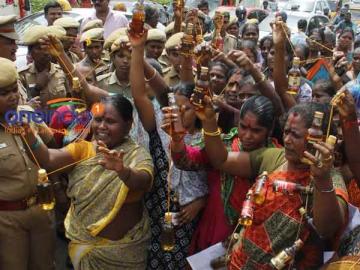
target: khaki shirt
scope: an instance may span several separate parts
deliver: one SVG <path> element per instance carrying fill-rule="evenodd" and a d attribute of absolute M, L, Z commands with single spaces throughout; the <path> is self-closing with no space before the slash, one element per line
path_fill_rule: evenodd
<path fill-rule="evenodd" d="M 126 84 L 124 84 L 120 83 L 116 75 L 115 71 L 111 72 L 104 75 L 98 76 L 97 81 L 98 79 L 98 84 L 99 88 L 100 88 L 114 94 L 121 94 L 128 98 L 132 100 L 131 90 L 130 85 L 130 83 Z"/>
<path fill-rule="evenodd" d="M 27 91 L 23 84 L 22 84 L 21 80 L 18 80 L 18 91 L 20 95 L 19 105 L 23 105 L 27 103 L 28 99 L 28 96 Z"/>
<path fill-rule="evenodd" d="M 169 60 L 168 56 L 166 52 L 166 50 L 164 50 L 164 51 L 160 57 L 158 58 L 158 62 L 159 62 L 163 70 L 166 69 L 171 66 L 171 64 Z"/>
<path fill-rule="evenodd" d="M 100 63 L 96 64 L 91 61 L 88 57 L 89 56 L 84 56 L 86 57 L 77 64 L 81 66 L 91 67 L 93 71 L 96 78 L 109 72 L 110 72 L 110 66 L 103 60 L 100 61 Z"/>
<path fill-rule="evenodd" d="M 226 34 L 224 40 L 224 45 L 223 52 L 226 54 L 232 50 L 237 50 L 239 47 L 240 39 L 232 35 L 228 34 Z"/>
<path fill-rule="evenodd" d="M 5 131 L 0 125 L 0 200 L 5 200 L 9 201 L 14 200 L 21 200 L 29 197 L 35 193 L 37 181 L 37 167 L 30 159 L 26 151 L 26 146 L 19 135 L 12 135 L 9 130 Z"/>
<path fill-rule="evenodd" d="M 70 51 L 69 50 L 68 55 L 72 63 L 75 64 L 79 62 L 80 62 L 80 58 L 74 53 Z"/>
<path fill-rule="evenodd" d="M 176 85 L 180 82 L 180 76 L 177 72 L 173 66 L 172 66 L 168 68 L 163 70 L 163 76 L 166 83 L 169 87 L 172 87 Z"/>
<path fill-rule="evenodd" d="M 59 65 L 51 63 L 49 74 L 50 78 L 47 86 L 40 91 L 40 99 L 42 108 L 47 108 L 47 102 L 54 99 L 67 97 L 71 95 L 70 90 L 65 74 Z M 28 89 L 36 84 L 36 76 L 38 72 L 33 62 L 26 67 L 26 68 L 19 70 L 20 79 L 24 86 Z"/>

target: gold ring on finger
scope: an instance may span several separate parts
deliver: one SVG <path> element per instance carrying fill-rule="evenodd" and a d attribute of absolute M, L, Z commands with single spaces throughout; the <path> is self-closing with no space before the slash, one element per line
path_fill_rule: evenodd
<path fill-rule="evenodd" d="M 323 165 L 322 161 L 318 159 L 315 163 L 315 166 L 318 168 L 322 168 L 323 166 Z"/>
<path fill-rule="evenodd" d="M 333 157 L 331 154 L 330 156 L 322 160 L 325 162 L 328 162 L 332 160 L 333 158 Z"/>

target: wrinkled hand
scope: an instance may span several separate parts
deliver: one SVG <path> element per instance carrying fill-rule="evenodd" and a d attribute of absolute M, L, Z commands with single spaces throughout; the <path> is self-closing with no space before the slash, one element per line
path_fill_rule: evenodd
<path fill-rule="evenodd" d="M 205 205 L 206 200 L 204 198 L 200 198 L 188 204 L 182 208 L 177 217 L 179 224 L 179 226 L 190 223 L 196 217 L 200 211 Z"/>
<path fill-rule="evenodd" d="M 203 103 L 204 107 L 202 108 L 200 108 L 196 106 L 194 106 L 195 108 L 195 112 L 198 118 L 202 121 L 206 121 L 211 119 L 215 117 L 216 113 L 215 112 L 214 106 L 213 106 L 211 98 L 209 96 L 205 96 L 203 100 Z M 192 102 L 194 93 L 189 101 Z"/>
<path fill-rule="evenodd" d="M 247 56 L 243 51 L 237 50 L 233 50 L 228 53 L 227 57 L 230 59 L 241 68 L 246 69 L 244 70 L 248 71 L 252 68 L 254 64 L 253 63 Z"/>
<path fill-rule="evenodd" d="M 117 173 L 121 172 L 124 168 L 123 160 L 124 152 L 123 150 L 119 151 L 113 150 L 109 150 L 103 141 L 98 141 L 97 144 L 98 145 L 97 150 L 98 152 L 103 154 L 103 158 L 98 161 L 98 163 L 104 167 L 106 169 L 116 171 Z"/>
<path fill-rule="evenodd" d="M 347 120 L 353 120 L 357 119 L 356 108 L 354 99 L 351 94 L 347 89 L 342 89 L 335 95 L 338 96 L 339 94 L 340 98 L 337 100 L 336 104 L 339 113 L 342 119 Z"/>
<path fill-rule="evenodd" d="M 162 130 L 172 137 L 175 140 L 173 141 L 178 141 L 182 139 L 183 137 L 183 135 L 172 132 L 172 128 L 173 124 L 174 123 L 178 121 L 182 121 L 181 116 L 183 110 L 181 107 L 180 111 L 180 115 L 179 113 L 173 113 L 171 107 L 166 107 L 162 108 L 163 117 L 161 126 Z"/>
<path fill-rule="evenodd" d="M 320 181 L 326 181 L 330 180 L 330 171 L 333 166 L 334 158 L 334 146 L 331 145 L 324 142 L 320 142 L 313 145 L 319 154 L 319 157 L 316 157 L 307 151 L 304 152 L 304 157 L 308 159 L 312 164 L 310 168 L 311 174 L 314 178 L 315 180 Z"/>
<path fill-rule="evenodd" d="M 147 38 L 147 34 L 148 30 L 145 26 L 143 32 L 139 34 L 138 33 L 134 33 L 130 27 L 129 27 L 127 31 L 127 34 L 129 38 L 130 43 L 129 44 L 129 50 L 131 47 L 134 48 L 144 46 L 146 46 L 145 45 Z"/>
<path fill-rule="evenodd" d="M 53 56 L 57 57 L 61 54 L 64 53 L 64 49 L 62 44 L 60 40 L 56 37 L 51 35 L 47 36 L 46 36 L 38 40 L 42 49 L 46 50 Z"/>
<path fill-rule="evenodd" d="M 28 105 L 35 109 L 40 109 L 41 105 L 40 97 L 38 96 L 37 96 L 33 98 L 28 101 L 27 104 Z"/>
<path fill-rule="evenodd" d="M 209 63 L 212 57 L 212 50 L 210 46 L 205 42 L 203 42 L 195 47 L 194 52 L 196 59 L 196 63 L 201 65 L 202 66 L 208 66 Z"/>
<path fill-rule="evenodd" d="M 277 17 L 275 20 L 275 22 L 270 23 L 272 30 L 273 41 L 275 45 L 280 44 L 285 42 L 286 38 L 284 30 L 284 28 L 290 38 L 290 30 L 282 20 L 281 17 Z"/>

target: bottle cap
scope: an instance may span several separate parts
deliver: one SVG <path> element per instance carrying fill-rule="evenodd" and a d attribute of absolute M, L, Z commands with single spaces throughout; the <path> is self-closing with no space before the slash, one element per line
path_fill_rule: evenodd
<path fill-rule="evenodd" d="M 299 210 L 299 212 L 302 216 L 306 214 L 306 209 L 303 207 L 302 206 Z"/>
<path fill-rule="evenodd" d="M 73 77 L 72 80 L 72 85 L 74 89 L 79 89 L 80 87 L 80 81 L 78 77 Z"/>
<path fill-rule="evenodd" d="M 332 145 L 333 147 L 336 143 L 337 139 L 335 136 L 331 135 L 326 139 L 326 143 Z"/>
<path fill-rule="evenodd" d="M 262 176 L 268 176 L 268 172 L 267 171 L 263 171 L 261 175 Z"/>
<path fill-rule="evenodd" d="M 298 250 L 304 245 L 304 244 L 302 240 L 301 239 L 297 239 L 299 240 L 296 240 L 294 244 L 297 251 Z"/>
<path fill-rule="evenodd" d="M 201 67 L 201 73 L 204 74 L 208 74 L 208 69 L 209 71 L 208 67 L 202 66 Z"/>
<path fill-rule="evenodd" d="M 300 58 L 298 57 L 294 57 L 293 60 L 293 64 L 298 65 L 300 65 Z"/>
<path fill-rule="evenodd" d="M 45 169 L 39 169 L 38 172 L 38 181 L 41 182 L 46 182 L 47 180 L 47 173 Z"/>
<path fill-rule="evenodd" d="M 319 118 L 323 118 L 324 114 L 323 112 L 315 111 L 314 117 Z"/>
<path fill-rule="evenodd" d="M 166 212 L 165 214 L 165 218 L 164 219 L 166 223 L 171 223 L 172 221 L 172 213 L 170 212 Z"/>

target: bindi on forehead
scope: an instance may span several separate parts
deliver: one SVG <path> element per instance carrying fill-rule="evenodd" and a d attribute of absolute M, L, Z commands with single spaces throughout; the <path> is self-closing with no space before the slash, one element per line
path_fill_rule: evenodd
<path fill-rule="evenodd" d="M 296 128 L 297 126 L 297 125 L 301 119 L 300 114 L 296 112 L 294 112 L 290 114 L 288 118 L 288 125 L 290 129 Z"/>

